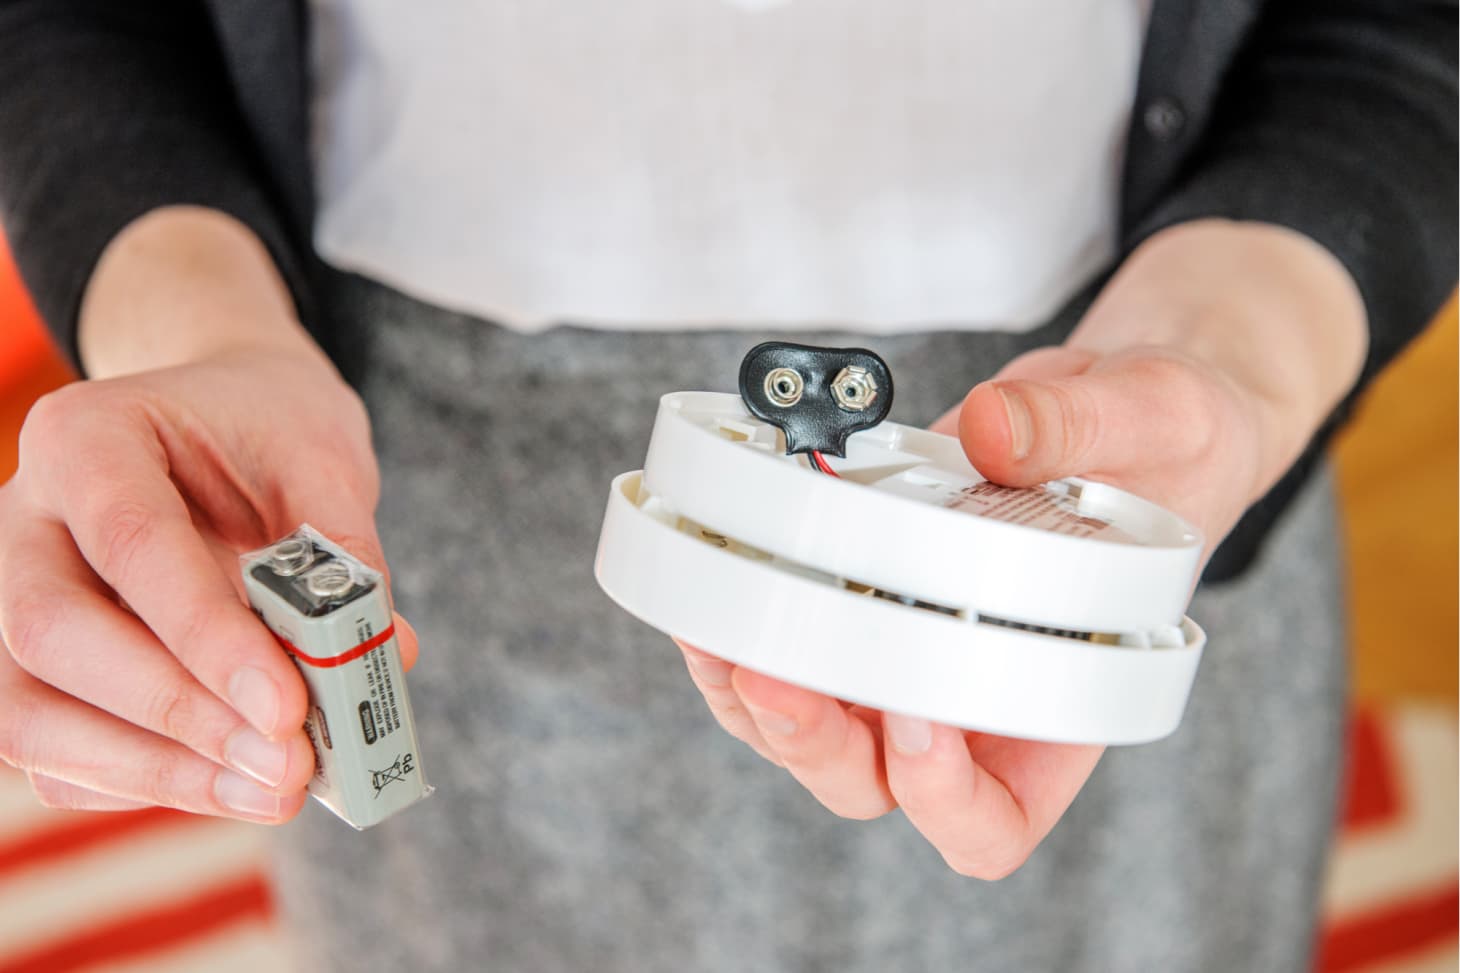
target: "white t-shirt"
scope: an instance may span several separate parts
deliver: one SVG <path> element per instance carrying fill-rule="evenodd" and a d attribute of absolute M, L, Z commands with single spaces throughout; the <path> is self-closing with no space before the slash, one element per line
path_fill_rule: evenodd
<path fill-rule="evenodd" d="M 316 181 L 320 198 L 315 241 L 325 259 L 435 303 L 529 330 L 566 322 L 602 327 L 837 326 L 884 332 L 925 327 L 1022 328 L 1037 324 L 1114 254 L 1119 174 L 1144 32 L 1146 0 L 477 0 L 408 4 L 393 0 L 314 0 Z"/>

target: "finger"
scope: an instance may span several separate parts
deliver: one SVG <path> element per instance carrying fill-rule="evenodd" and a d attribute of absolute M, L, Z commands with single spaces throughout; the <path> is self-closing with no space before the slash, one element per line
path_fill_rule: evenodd
<path fill-rule="evenodd" d="M 148 425 L 98 421 L 90 412 L 70 415 L 52 406 L 28 424 L 37 438 L 49 433 L 68 446 L 65 460 L 41 451 L 42 479 L 55 487 L 46 501 L 50 511 L 67 524 L 82 555 L 95 571 L 124 600 L 194 676 L 267 737 L 279 740 L 291 735 L 303 724 L 306 707 L 304 682 L 264 626 L 242 605 L 228 576 L 219 567 L 190 518 L 186 505 L 167 475 L 170 457 Z"/>
<path fill-rule="evenodd" d="M 42 805 L 53 809 L 102 812 L 138 810 L 149 806 L 141 802 L 111 796 L 36 773 L 30 773 L 28 777 L 33 791 Z"/>
<path fill-rule="evenodd" d="M 732 686 L 733 665 L 674 638 L 675 643 L 682 651 L 691 680 L 702 694 L 716 720 L 728 734 L 746 744 L 763 758 L 779 766 L 781 762 L 774 750 L 765 741 Z"/>
<path fill-rule="evenodd" d="M 871 819 L 886 813 L 896 805 L 887 784 L 881 757 L 881 743 L 866 722 L 853 716 L 844 705 L 825 695 L 798 687 L 740 667 L 733 675 L 733 685 L 760 732 L 793 776 L 832 812 L 851 819 Z"/>
<path fill-rule="evenodd" d="M 326 460 L 336 473 L 328 476 L 316 475 L 320 465 L 319 457 L 310 457 L 297 464 L 305 473 L 284 478 L 280 486 L 282 505 L 280 523 L 288 530 L 307 524 L 366 565 L 384 575 L 388 591 L 390 580 L 389 568 L 375 522 L 375 511 L 378 501 L 378 479 L 367 447 L 363 458 L 348 444 L 339 444 L 339 454 Z"/>
<path fill-rule="evenodd" d="M 419 639 L 417 633 L 407 620 L 398 613 L 393 613 L 393 622 L 395 626 L 397 639 L 404 671 L 409 672 L 417 662 L 419 655 Z"/>
<path fill-rule="evenodd" d="M 968 458 L 981 473 L 998 482 L 1016 486 L 1031 485 L 1067 475 L 1108 475 L 1141 471 L 1156 465 L 1178 465 L 1197 459 L 1208 449 L 1217 432 L 1214 387 L 1190 364 L 1174 356 L 1150 354 L 1109 358 L 1079 375 L 1041 379 L 999 379 L 976 386 L 963 402 L 958 431 Z"/>
<path fill-rule="evenodd" d="M 135 616 L 122 610 L 76 551 L 63 524 L 29 517 L 13 524 L 10 549 L 29 552 L 23 570 L 16 570 L 15 557 L 0 558 L 0 639 L 18 665 L 43 682 L 126 721 L 179 742 L 215 762 L 227 764 L 279 792 L 288 793 L 305 787 L 313 771 L 313 754 L 302 729 L 279 741 L 265 738 L 198 682 Z"/>
<path fill-rule="evenodd" d="M 1062 346 L 1047 346 L 1027 352 L 1013 359 L 1000 369 L 994 379 L 1020 379 L 1039 380 L 1070 376 L 1083 373 L 1098 359 L 1094 352 Z M 947 411 L 929 426 L 930 430 L 947 435 L 958 435 L 960 416 L 963 410 L 962 402 Z"/>
<path fill-rule="evenodd" d="M 267 823 L 279 823 L 295 815 L 304 802 L 304 790 L 291 795 L 274 794 L 236 772 L 221 767 L 185 747 L 105 713 L 44 684 L 16 668 L 5 658 L 0 676 L 0 692 L 7 704 L 0 712 L 0 759 L 27 772 L 127 801 Z"/>
<path fill-rule="evenodd" d="M 1103 748 L 1050 744 L 990 737 L 967 738 L 961 730 L 891 713 L 884 715 L 888 785 L 911 823 L 943 856 L 949 866 L 962 875 L 998 880 L 1019 867 L 1064 811 L 1093 768 Z"/>

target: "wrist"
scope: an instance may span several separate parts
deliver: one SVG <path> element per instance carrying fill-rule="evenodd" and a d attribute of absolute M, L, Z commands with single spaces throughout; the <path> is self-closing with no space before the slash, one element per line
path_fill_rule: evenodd
<path fill-rule="evenodd" d="M 1368 332 L 1362 298 L 1347 271 L 1329 252 L 1299 233 L 1269 224 L 1205 220 L 1169 228 L 1151 237 L 1132 254 L 1070 338 L 1068 345 L 1104 355 L 1139 346 L 1160 348 L 1210 369 L 1241 403 L 1252 424 L 1255 475 L 1251 500 L 1259 498 L 1299 455 L 1315 431 L 1357 380 L 1367 351 Z"/>
<path fill-rule="evenodd" d="M 89 281 L 80 309 L 78 342 L 82 364 L 93 378 L 102 378 L 191 363 L 226 354 L 255 350 L 306 356 L 328 365 L 327 359 L 300 324 L 288 290 L 261 241 L 246 226 L 224 213 L 199 207 L 179 206 L 156 209 L 132 221 L 107 245 Z"/>

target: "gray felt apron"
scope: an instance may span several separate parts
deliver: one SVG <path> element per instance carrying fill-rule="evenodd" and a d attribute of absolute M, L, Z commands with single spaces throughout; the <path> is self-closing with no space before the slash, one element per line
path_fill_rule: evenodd
<path fill-rule="evenodd" d="M 719 730 L 686 675 L 676 648 L 609 602 L 592 580 L 591 565 L 610 476 L 641 465 L 659 394 L 678 389 L 733 390 L 740 356 L 765 333 L 632 333 L 563 328 L 530 337 L 430 307 L 355 278 L 338 278 L 332 303 L 366 348 L 361 383 L 374 420 L 385 491 L 378 517 L 401 609 L 420 631 L 423 658 L 409 679 L 426 763 L 438 791 L 429 801 L 366 833 L 356 833 L 313 804 L 281 834 L 279 865 L 286 917 L 309 970 L 672 971 L 1305 971 L 1322 868 L 1333 817 L 1345 686 L 1341 593 L 1329 482 L 1319 475 L 1272 535 L 1262 558 L 1240 581 L 1200 590 L 1190 611 L 1211 637 L 1182 730 L 1161 743 L 1109 752 L 1069 812 L 1022 870 L 996 884 L 956 876 L 896 812 L 869 824 L 835 818 L 789 777 Z M 927 423 L 1016 353 L 1062 335 L 1057 325 L 1036 334 L 805 335 L 810 342 L 870 344 L 887 358 L 898 380 L 893 420 Z"/>

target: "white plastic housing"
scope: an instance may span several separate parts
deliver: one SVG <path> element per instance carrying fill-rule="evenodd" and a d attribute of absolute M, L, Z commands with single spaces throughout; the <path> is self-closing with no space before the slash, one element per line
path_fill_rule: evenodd
<path fill-rule="evenodd" d="M 644 470 L 614 479 L 594 570 L 600 584 L 617 603 L 649 624 L 731 661 L 845 700 L 1002 735 L 1071 742 L 1138 743 L 1168 735 L 1180 721 L 1205 639 L 1199 627 L 1183 617 L 1202 547 L 1196 531 L 1168 511 L 1109 486 L 1071 478 L 1026 495 L 984 485 L 953 438 L 888 422 L 850 438 L 846 460 L 831 460 L 842 480 L 815 472 L 799 457 L 785 457 L 779 431 L 751 417 L 735 395 L 684 392 L 663 397 Z M 1001 501 L 1017 500 L 1043 528 L 969 513 L 969 500 L 992 490 Z M 1085 633 L 1044 634 L 1008 623 Z"/>

